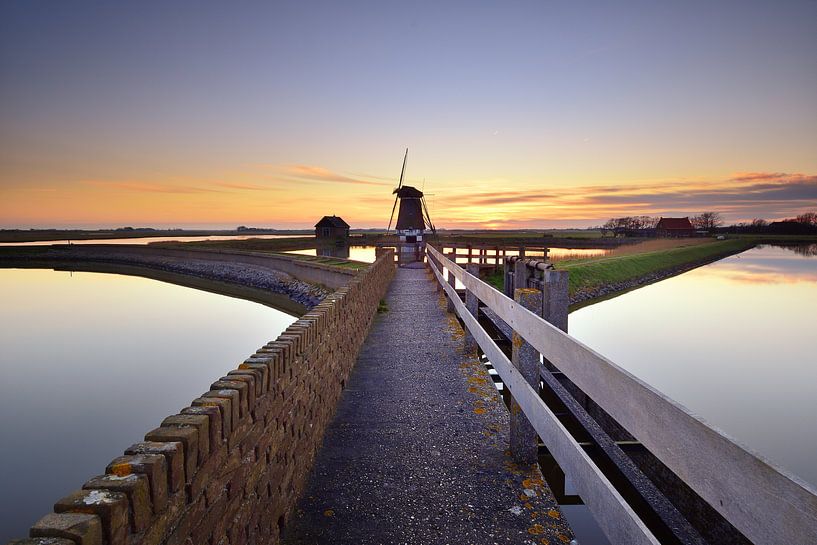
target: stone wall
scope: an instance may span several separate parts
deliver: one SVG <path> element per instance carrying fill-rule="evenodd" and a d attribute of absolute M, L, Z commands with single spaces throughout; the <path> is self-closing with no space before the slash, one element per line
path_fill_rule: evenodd
<path fill-rule="evenodd" d="M 77 545 L 234 545 L 275 543 L 301 492 L 328 423 L 378 307 L 394 274 L 393 256 L 389 252 L 334 293 L 232 371 L 215 381 L 209 390 L 176 415 L 170 416 L 103 469 L 105 474 L 90 479 L 79 490 L 56 502 L 53 513 L 45 516 L 30 529 L 31 538 L 11 543 Z"/>

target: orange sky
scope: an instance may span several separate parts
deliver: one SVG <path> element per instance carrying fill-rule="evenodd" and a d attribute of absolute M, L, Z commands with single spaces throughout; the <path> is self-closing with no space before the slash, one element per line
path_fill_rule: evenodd
<path fill-rule="evenodd" d="M 301 165 L 252 165 L 214 178 L 128 179 L 114 180 L 84 179 L 73 183 L 16 187 L 4 184 L 0 212 L 4 226 L 199 226 L 230 227 L 245 225 L 287 228 L 311 226 L 323 214 L 340 214 L 355 227 L 385 227 L 391 207 L 393 182 L 381 177 L 334 172 L 324 167 Z M 469 182 L 424 182 L 432 218 L 443 228 L 507 228 L 580 227 L 597 225 L 607 218 L 625 215 L 689 215 L 705 210 L 717 210 L 730 220 L 785 217 L 817 207 L 817 176 L 795 173 L 735 173 L 721 179 L 660 179 L 618 184 L 543 185 L 498 179 Z M 423 180 L 409 181 L 423 187 Z"/>
<path fill-rule="evenodd" d="M 325 214 L 340 214 L 354 227 L 386 227 L 405 147 L 410 147 L 407 182 L 425 190 L 433 221 L 442 227 L 542 228 L 592 226 L 621 215 L 690 215 L 713 209 L 730 221 L 783 218 L 817 208 L 817 35 L 815 2 L 690 4 L 648 3 L 631 10 L 613 3 L 561 4 L 522 1 L 511 6 L 435 3 L 402 8 L 363 0 L 340 4 L 248 4 L 242 11 L 205 3 L 194 11 L 172 3 L 156 11 L 131 3 L 99 9 L 89 4 L 0 3 L 0 227 L 231 227 L 245 225 L 281 228 L 308 227 Z"/>

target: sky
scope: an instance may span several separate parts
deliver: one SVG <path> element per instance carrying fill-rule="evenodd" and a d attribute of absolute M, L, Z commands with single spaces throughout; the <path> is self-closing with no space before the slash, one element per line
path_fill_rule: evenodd
<path fill-rule="evenodd" d="M 386 227 L 405 149 L 410 147 L 406 182 L 425 191 L 434 223 L 447 228 L 517 228 L 588 227 L 622 215 L 684 216 L 712 209 L 729 221 L 784 218 L 817 208 L 817 1 L 570 2 L 566 1 L 368 2 L 53 2 L 6 0 L 0 4 L 0 228 L 153 226 L 158 227 L 309 227 L 325 214 L 342 215 L 354 228 Z"/>

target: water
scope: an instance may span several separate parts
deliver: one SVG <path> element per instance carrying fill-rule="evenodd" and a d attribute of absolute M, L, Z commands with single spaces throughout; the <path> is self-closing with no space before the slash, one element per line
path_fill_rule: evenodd
<path fill-rule="evenodd" d="M 0 372 L 0 439 L 0 544 L 13 537 L 25 537 L 31 524 L 51 510 L 54 502 L 104 470 L 107 463 L 170 415 L 179 411 L 260 346 L 275 338 L 297 318 L 259 304 L 142 278 L 108 274 L 59 272 L 50 270 L 0 269 Z"/>
<path fill-rule="evenodd" d="M 346 247 L 340 246 L 323 249 L 321 255 L 325 255 L 329 257 L 335 257 L 368 263 L 373 263 L 376 259 L 375 252 L 376 246 L 356 246 Z M 318 255 L 315 248 L 310 249 L 296 250 L 285 252 L 296 254 L 314 256 Z"/>
<path fill-rule="evenodd" d="M 125 244 L 144 245 L 156 242 L 190 242 L 232 240 L 266 239 L 306 238 L 315 236 L 313 235 L 264 235 L 260 234 L 256 235 L 248 234 L 250 235 L 222 235 L 200 236 L 160 236 L 133 238 L 83 239 L 85 240 L 71 240 L 70 244 Z M 48 241 L 18 242 L 0 242 L 0 246 L 38 246 L 58 244 L 68 244 L 68 240 L 52 240 Z"/>
<path fill-rule="evenodd" d="M 817 487 L 817 429 L 814 418 L 817 413 L 817 353 L 814 346 L 814 335 L 817 330 L 817 244 L 788 248 L 763 246 L 579 310 L 569 315 L 570 334 L 678 402 L 741 443 L 777 465 Z"/>

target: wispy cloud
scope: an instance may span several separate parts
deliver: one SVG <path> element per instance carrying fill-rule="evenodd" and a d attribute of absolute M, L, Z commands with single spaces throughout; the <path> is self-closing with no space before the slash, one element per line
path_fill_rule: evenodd
<path fill-rule="evenodd" d="M 283 172 L 291 176 L 301 179 L 311 180 L 321 182 L 329 182 L 349 184 L 388 187 L 392 185 L 391 183 L 373 181 L 341 174 L 320 166 L 299 164 L 297 165 L 284 165 Z"/>
<path fill-rule="evenodd" d="M 279 189 L 272 187 L 258 184 L 246 183 L 240 183 L 222 182 L 215 185 L 228 189 L 240 190 L 257 191 L 267 191 Z"/>
<path fill-rule="evenodd" d="M 595 186 L 548 188 L 544 191 L 524 190 L 470 192 L 462 195 L 448 194 L 435 202 L 442 212 L 465 218 L 481 209 L 491 209 L 493 214 L 504 216 L 503 222 L 522 217 L 531 220 L 537 216 L 543 220 L 574 218 L 601 219 L 615 215 L 644 214 L 689 214 L 707 210 L 715 210 L 723 213 L 729 219 L 742 219 L 756 217 L 774 218 L 793 214 L 807 207 L 817 207 L 817 175 L 754 172 L 734 174 L 723 180 L 702 181 L 670 180 L 645 184 L 626 184 L 615 186 Z"/>

